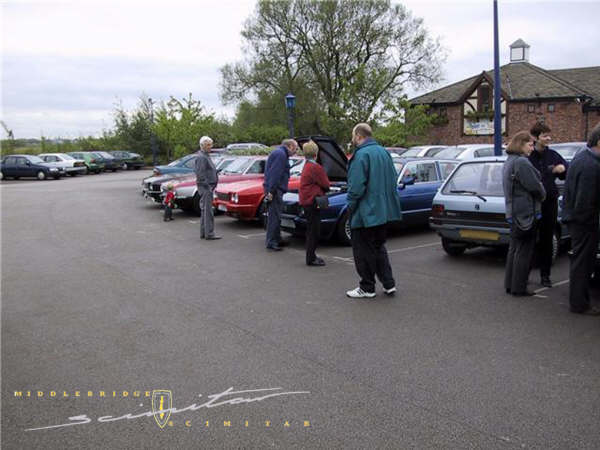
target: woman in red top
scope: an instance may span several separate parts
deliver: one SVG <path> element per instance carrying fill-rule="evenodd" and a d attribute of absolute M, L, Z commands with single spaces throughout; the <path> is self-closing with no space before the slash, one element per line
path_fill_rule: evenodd
<path fill-rule="evenodd" d="M 303 145 L 302 149 L 306 160 L 300 179 L 299 198 L 299 203 L 304 209 L 307 221 L 306 236 L 306 264 L 310 266 L 325 266 L 324 260 L 316 256 L 316 249 L 319 237 L 320 219 L 320 212 L 315 203 L 315 197 L 324 195 L 329 189 L 330 183 L 326 173 L 322 166 L 316 162 L 318 151 L 318 145 L 312 140 Z"/>

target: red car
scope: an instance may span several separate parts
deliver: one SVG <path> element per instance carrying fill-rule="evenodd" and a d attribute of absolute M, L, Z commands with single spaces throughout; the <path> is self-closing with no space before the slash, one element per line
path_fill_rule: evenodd
<path fill-rule="evenodd" d="M 226 167 L 219 175 L 219 182 L 217 186 L 217 190 L 223 185 L 229 183 L 252 179 L 259 180 L 261 185 L 264 177 L 264 173 L 267 156 L 248 156 L 237 158 Z M 197 193 L 196 180 L 194 176 L 174 186 L 176 203 L 177 207 L 186 210 L 194 210 L 198 215 L 200 214 L 199 197 Z M 300 158 L 294 158 L 300 161 Z M 217 204 L 213 203 L 214 207 Z"/>
<path fill-rule="evenodd" d="M 219 183 L 215 191 L 215 204 L 218 211 L 221 211 L 230 216 L 243 220 L 251 220 L 258 219 L 264 226 L 264 200 L 263 178 L 228 183 Z M 300 184 L 300 177 L 304 164 L 304 160 L 300 160 L 290 169 L 290 179 L 288 185 L 288 191 L 298 191 Z"/>

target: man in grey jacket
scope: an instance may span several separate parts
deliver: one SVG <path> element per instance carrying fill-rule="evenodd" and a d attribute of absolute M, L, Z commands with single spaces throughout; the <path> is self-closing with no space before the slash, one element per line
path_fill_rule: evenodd
<path fill-rule="evenodd" d="M 203 136 L 200 140 L 200 150 L 195 162 L 195 169 L 197 189 L 200 204 L 201 214 L 201 220 L 200 235 L 201 239 L 212 240 L 221 239 L 221 236 L 214 235 L 214 217 L 212 205 L 213 203 L 213 194 L 218 182 L 218 176 L 216 168 L 212 160 L 209 156 L 214 141 L 209 136 Z"/>

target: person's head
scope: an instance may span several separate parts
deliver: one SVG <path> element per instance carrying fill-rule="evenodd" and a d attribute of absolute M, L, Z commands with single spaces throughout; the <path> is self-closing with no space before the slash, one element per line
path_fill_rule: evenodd
<path fill-rule="evenodd" d="M 172 191 L 174 188 L 174 187 L 173 183 L 168 183 L 166 187 L 168 191 Z"/>
<path fill-rule="evenodd" d="M 521 131 L 515 134 L 509 143 L 505 153 L 512 154 L 522 154 L 528 156 L 533 150 L 533 138 L 528 131 Z"/>
<path fill-rule="evenodd" d="M 206 136 L 202 136 L 199 141 L 200 146 L 201 150 L 208 153 L 212 149 L 213 141 L 210 137 Z"/>
<path fill-rule="evenodd" d="M 313 141 L 311 140 L 307 142 L 302 146 L 303 153 L 306 159 L 314 159 L 316 160 L 318 152 L 318 145 Z"/>
<path fill-rule="evenodd" d="M 281 145 L 285 147 L 287 150 L 289 156 L 294 156 L 297 151 L 298 147 L 298 143 L 293 139 L 284 139 Z"/>
<path fill-rule="evenodd" d="M 372 130 L 370 126 L 366 123 L 359 123 L 353 128 L 352 135 L 352 144 L 356 146 L 360 145 L 366 140 L 372 137 Z"/>
<path fill-rule="evenodd" d="M 593 130 L 591 132 L 587 142 L 588 147 L 597 153 L 600 154 L 600 122 L 599 124 L 595 126 Z"/>
<path fill-rule="evenodd" d="M 530 133 L 539 144 L 538 148 L 542 150 L 550 144 L 552 139 L 551 136 L 551 129 L 546 125 L 544 123 L 538 122 L 530 129 Z"/>

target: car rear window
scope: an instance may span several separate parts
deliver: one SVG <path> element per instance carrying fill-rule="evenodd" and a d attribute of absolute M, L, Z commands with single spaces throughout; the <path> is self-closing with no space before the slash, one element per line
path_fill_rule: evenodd
<path fill-rule="evenodd" d="M 467 163 L 460 165 L 448 180 L 442 190 L 443 194 L 457 194 L 451 191 L 466 191 L 464 195 L 475 195 L 468 192 L 486 196 L 496 196 L 500 197 L 504 196 L 502 176 L 503 172 L 503 162 L 485 162 L 483 163 Z"/>
<path fill-rule="evenodd" d="M 450 147 L 443 150 L 436 154 L 436 158 L 443 159 L 456 159 L 465 149 L 462 147 Z"/>
<path fill-rule="evenodd" d="M 223 172 L 225 174 L 240 174 L 244 172 L 253 161 L 253 158 L 238 158 L 231 163 Z"/>

